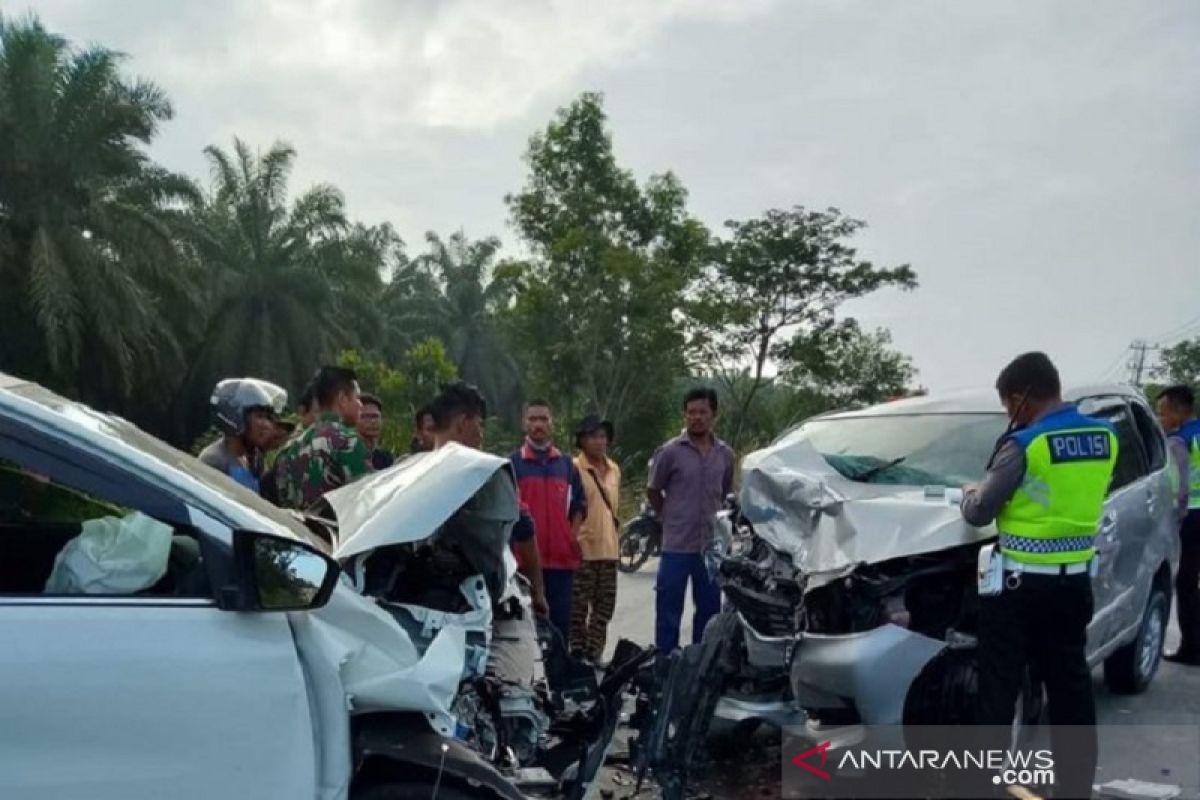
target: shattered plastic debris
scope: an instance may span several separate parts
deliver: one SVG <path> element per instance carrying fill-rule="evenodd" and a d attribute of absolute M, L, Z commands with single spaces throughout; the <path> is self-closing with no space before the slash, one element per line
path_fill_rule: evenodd
<path fill-rule="evenodd" d="M 1174 800 L 1182 795 L 1182 789 L 1179 785 L 1159 784 L 1133 779 L 1122 779 L 1113 781 L 1094 787 L 1099 797 L 1114 800 Z"/>

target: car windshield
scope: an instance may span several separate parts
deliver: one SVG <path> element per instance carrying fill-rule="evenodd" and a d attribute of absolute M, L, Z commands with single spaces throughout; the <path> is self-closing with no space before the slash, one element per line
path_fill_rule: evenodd
<path fill-rule="evenodd" d="M 981 479 L 997 440 L 1005 431 L 1007 420 L 1003 414 L 968 414 L 964 413 L 823 418 L 807 422 L 786 438 L 791 441 L 807 441 L 840 473 L 850 479 L 876 484 L 956 486 Z"/>

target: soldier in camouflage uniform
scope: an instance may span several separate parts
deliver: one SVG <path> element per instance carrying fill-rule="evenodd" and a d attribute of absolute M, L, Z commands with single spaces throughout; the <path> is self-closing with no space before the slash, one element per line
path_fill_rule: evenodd
<path fill-rule="evenodd" d="M 279 504 L 284 507 L 307 511 L 326 493 L 347 484 L 372 471 L 369 450 L 354 428 L 362 406 L 356 376 L 352 370 L 328 366 L 322 368 L 314 380 L 314 396 L 320 412 L 314 423 L 281 451 L 277 459 L 275 472 Z"/>

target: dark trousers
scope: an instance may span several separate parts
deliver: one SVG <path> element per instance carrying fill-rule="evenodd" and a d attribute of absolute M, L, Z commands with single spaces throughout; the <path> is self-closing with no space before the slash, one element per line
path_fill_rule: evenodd
<path fill-rule="evenodd" d="M 656 582 L 656 645 L 660 653 L 669 653 L 678 646 L 687 586 L 690 578 L 695 609 L 693 619 L 692 642 L 699 643 L 708 621 L 720 611 L 721 593 L 716 583 L 709 579 L 702 555 L 698 553 L 663 553 L 660 560 Z"/>
<path fill-rule="evenodd" d="M 1181 553 L 1175 585 L 1178 621 L 1181 633 L 1180 653 L 1200 657 L 1200 510 L 1190 510 L 1184 518 L 1180 528 Z"/>
<path fill-rule="evenodd" d="M 1089 798 L 1097 761 L 1096 721 L 1091 672 L 1086 663 L 1086 630 L 1094 609 L 1090 578 L 1086 573 L 1066 576 L 1024 574 L 1017 589 L 1006 588 L 1000 595 L 980 598 L 979 631 L 979 724 L 1010 727 L 1014 719 L 1017 698 L 1027 669 L 1045 683 L 1056 777 L 1055 797 Z M 1007 742 L 992 744 L 1003 750 Z"/>
<path fill-rule="evenodd" d="M 543 577 L 547 602 L 549 609 L 549 621 L 562 637 L 564 649 L 568 646 L 575 571 L 566 569 L 543 569 Z"/>
<path fill-rule="evenodd" d="M 571 622 L 570 644 L 572 651 L 579 651 L 592 660 L 600 660 L 605 650 L 608 626 L 614 614 L 617 595 L 617 560 L 584 560 L 575 578 Z"/>

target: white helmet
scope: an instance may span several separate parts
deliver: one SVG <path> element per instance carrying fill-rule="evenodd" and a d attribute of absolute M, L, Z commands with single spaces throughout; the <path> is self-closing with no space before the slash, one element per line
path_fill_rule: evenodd
<path fill-rule="evenodd" d="M 255 410 L 265 410 L 277 415 L 283 412 L 287 403 L 287 391 L 278 386 L 266 381 L 250 378 L 221 380 L 214 389 L 209 401 L 218 425 L 226 434 L 243 435 L 246 431 L 247 414 Z"/>

